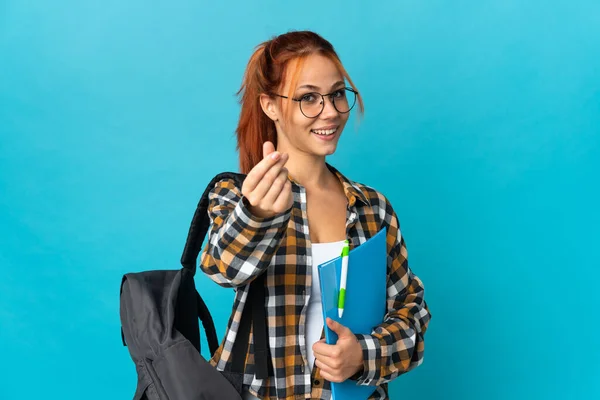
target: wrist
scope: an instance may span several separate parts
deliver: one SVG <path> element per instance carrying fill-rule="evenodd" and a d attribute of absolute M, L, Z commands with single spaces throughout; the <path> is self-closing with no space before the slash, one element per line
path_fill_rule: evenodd
<path fill-rule="evenodd" d="M 248 211 L 254 216 L 261 219 L 266 219 L 270 218 L 274 216 L 274 214 L 269 212 L 270 211 L 263 210 L 256 206 L 253 206 L 248 199 L 244 197 L 242 200 L 244 203 Z"/>
<path fill-rule="evenodd" d="M 249 208 L 249 212 L 250 210 L 251 214 L 259 218 L 264 219 L 270 218 L 274 216 L 274 214 L 267 211 L 262 210 L 256 207 L 250 205 Z"/>
<path fill-rule="evenodd" d="M 353 376 L 357 374 L 358 374 L 359 377 L 361 375 L 363 370 L 364 370 L 364 355 L 362 347 L 358 339 L 356 339 L 355 346 L 355 354 L 356 354 L 354 366 L 355 366 L 355 372 Z"/>

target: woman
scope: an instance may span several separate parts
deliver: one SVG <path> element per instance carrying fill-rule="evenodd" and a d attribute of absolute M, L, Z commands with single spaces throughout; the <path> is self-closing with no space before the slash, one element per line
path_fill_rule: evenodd
<path fill-rule="evenodd" d="M 262 274 L 266 274 L 266 311 L 270 336 L 273 376 L 260 380 L 255 378 L 252 354 L 248 354 L 244 381 L 245 399 L 330 399 L 330 383 L 353 379 L 360 385 L 373 385 L 372 399 L 387 399 L 387 382 L 422 363 L 425 331 L 430 317 L 423 295 L 423 283 L 408 269 L 406 249 L 396 215 L 387 199 L 376 190 L 350 180 L 326 163 L 326 156 L 333 154 L 352 108 L 357 102 L 362 112 L 362 100 L 330 43 L 314 32 L 288 32 L 259 45 L 249 61 L 241 89 L 241 113 L 237 131 L 241 170 L 248 175 L 240 188 L 231 180 L 220 181 L 210 193 L 209 212 L 212 224 L 207 246 L 201 257 L 201 269 L 219 285 L 237 288 L 234 309 L 223 343 L 210 361 L 221 371 L 231 362 L 230 346 L 234 340 L 249 283 Z M 364 242 L 385 227 L 387 231 L 388 264 L 387 309 L 384 322 L 369 335 L 353 334 L 348 328 L 328 319 L 325 323 L 340 336 L 336 345 L 328 345 L 322 340 L 323 322 L 316 266 L 340 254 L 344 240 L 348 239 L 352 248 Z"/>

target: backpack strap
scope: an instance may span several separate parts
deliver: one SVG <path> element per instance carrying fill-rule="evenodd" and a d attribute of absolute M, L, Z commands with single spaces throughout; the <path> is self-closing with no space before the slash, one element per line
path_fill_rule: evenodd
<path fill-rule="evenodd" d="M 208 217 L 208 196 L 210 192 L 218 182 L 224 179 L 233 179 L 237 186 L 241 187 L 245 175 L 229 172 L 225 172 L 217 175 L 213 178 L 206 188 L 198 204 L 191 223 L 181 259 L 181 264 L 186 268 L 195 273 L 196 269 L 197 258 L 200 253 L 206 234 L 210 225 L 210 220 Z"/>
<path fill-rule="evenodd" d="M 215 328 L 213 320 L 211 315 L 205 303 L 199 293 L 196 290 L 196 295 L 198 314 L 203 326 L 206 333 L 208 343 L 211 356 L 215 353 L 219 346 Z"/>
<path fill-rule="evenodd" d="M 245 365 L 245 357 L 247 353 L 249 342 L 250 327 L 252 323 L 254 342 L 253 347 L 255 373 L 256 379 L 265 379 L 273 374 L 273 367 L 270 361 L 270 352 L 267 337 L 268 339 L 265 311 L 265 286 L 266 274 L 264 273 L 254 279 L 250 286 L 249 291 L 244 310 L 242 314 L 237 334 L 237 337 L 232 349 L 232 358 L 231 371 L 237 373 L 243 373 Z"/>
<path fill-rule="evenodd" d="M 231 372 L 243 373 L 245 368 L 245 358 L 249 344 L 250 329 L 252 325 L 254 336 L 254 348 L 255 374 L 258 379 L 265 379 L 273 372 L 268 343 L 265 308 L 265 281 L 266 275 L 264 272 L 250 284 L 249 292 L 241 319 L 236 340 L 233 347 Z M 195 274 L 197 260 L 210 225 L 210 220 L 208 216 L 208 195 L 218 182 L 225 179 L 233 179 L 237 186 L 241 188 L 245 175 L 226 171 L 215 176 L 207 186 L 198 204 L 191 223 L 181 259 L 181 264 Z M 216 335 L 210 314 L 199 293 L 197 294 L 199 314 L 206 332 L 210 350 L 212 356 L 218 347 Z M 215 342 L 211 345 L 212 338 Z"/>
<path fill-rule="evenodd" d="M 254 340 L 255 376 L 259 379 L 265 379 L 269 376 L 273 376 L 273 367 L 271 361 L 270 352 L 268 343 L 267 320 L 265 313 L 265 304 L 266 292 L 265 287 L 266 273 L 262 273 L 251 285 L 249 296 L 250 296 L 252 303 L 253 328 Z"/>

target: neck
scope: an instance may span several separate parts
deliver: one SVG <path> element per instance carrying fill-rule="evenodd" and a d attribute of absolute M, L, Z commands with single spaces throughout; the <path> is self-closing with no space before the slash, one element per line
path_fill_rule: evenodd
<path fill-rule="evenodd" d="M 285 166 L 288 170 L 290 175 L 294 181 L 304 187 L 308 190 L 313 189 L 322 189 L 328 187 L 333 176 L 332 172 L 328 169 L 325 161 L 325 157 L 317 157 L 306 154 L 296 153 L 294 154 L 290 154 L 290 158 Z"/>

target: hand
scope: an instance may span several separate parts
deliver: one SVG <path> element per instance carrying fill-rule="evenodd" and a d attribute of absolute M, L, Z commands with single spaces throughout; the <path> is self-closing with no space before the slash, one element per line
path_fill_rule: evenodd
<path fill-rule="evenodd" d="M 288 179 L 288 171 L 284 166 L 289 158 L 289 154 L 276 152 L 273 143 L 269 142 L 265 142 L 263 146 L 263 158 L 247 175 L 242 187 L 242 194 L 247 199 L 250 204 L 250 210 L 252 214 L 262 218 L 268 218 L 282 213 L 288 210 L 293 204 L 293 199 L 291 183 Z"/>
<path fill-rule="evenodd" d="M 357 339 L 350 329 L 327 317 L 327 326 L 339 336 L 336 345 L 327 345 L 323 339 L 315 343 L 312 348 L 316 358 L 315 365 L 321 369 L 321 376 L 331 382 L 342 382 L 352 376 L 363 368 L 363 355 L 362 348 Z"/>

